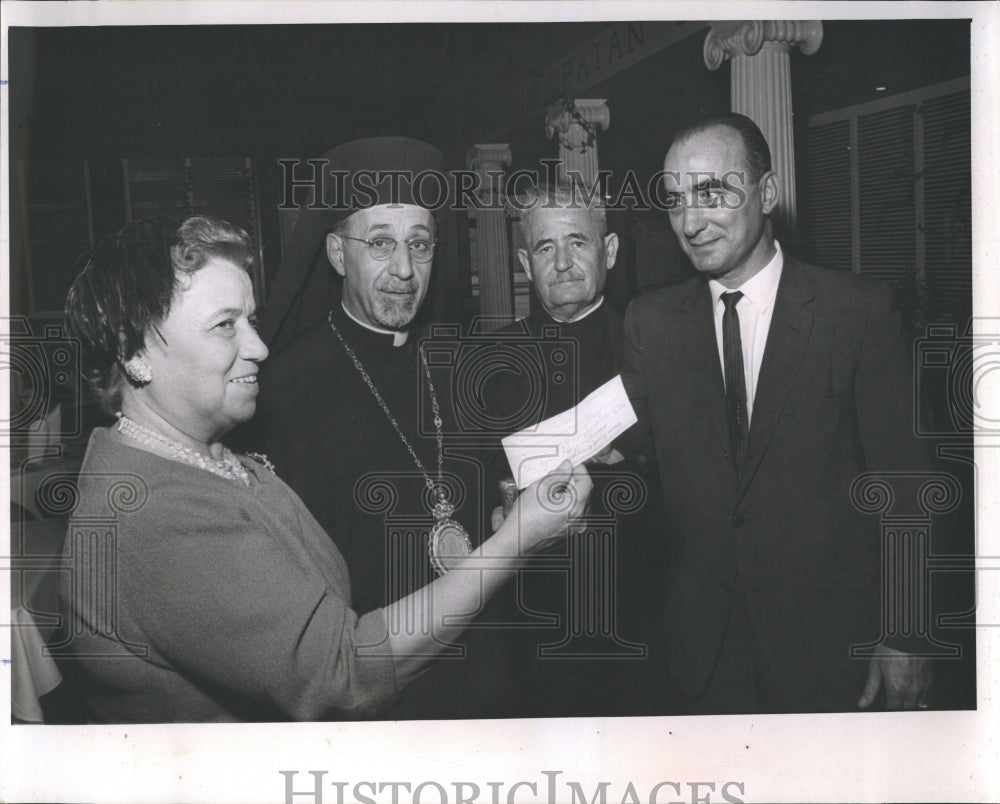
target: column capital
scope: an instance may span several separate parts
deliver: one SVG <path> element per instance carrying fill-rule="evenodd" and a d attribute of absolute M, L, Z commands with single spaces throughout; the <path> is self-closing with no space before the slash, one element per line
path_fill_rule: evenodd
<path fill-rule="evenodd" d="M 509 144 L 494 143 L 473 145 L 466 151 L 466 164 L 469 169 L 478 172 L 480 181 L 475 193 L 485 204 L 489 205 L 495 202 L 502 202 L 504 193 L 502 181 L 498 181 L 496 174 L 504 171 L 512 162 L 512 154 Z M 471 216 L 476 217 L 477 210 L 469 210 Z"/>
<path fill-rule="evenodd" d="M 466 164 L 469 169 L 485 171 L 491 169 L 502 169 L 510 166 L 512 162 L 512 153 L 508 143 L 497 144 L 477 144 L 470 147 L 466 154 Z"/>
<path fill-rule="evenodd" d="M 766 43 L 789 49 L 796 46 L 806 55 L 811 55 L 819 49 L 823 36 L 822 22 L 818 20 L 738 20 L 714 22 L 706 37 L 703 50 L 705 64 L 711 70 L 717 70 L 727 58 L 756 55 Z"/>
<path fill-rule="evenodd" d="M 610 112 L 605 99 L 563 99 L 549 106 L 545 121 L 546 137 L 551 140 L 556 134 L 565 135 L 574 123 L 580 125 L 584 128 L 607 130 L 610 122 Z"/>

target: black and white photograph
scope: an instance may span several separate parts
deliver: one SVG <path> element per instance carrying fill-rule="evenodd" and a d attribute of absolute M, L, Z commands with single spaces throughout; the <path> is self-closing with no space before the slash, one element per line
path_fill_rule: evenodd
<path fill-rule="evenodd" d="M 10 602 L 0 629 L 0 801 L 538 803 L 995 800 L 1000 796 L 997 685 L 1000 332 L 996 199 L 1000 17 L 995 3 L 337 2 L 3 2 L 3 258 L 0 351 L 9 520 L 0 551 Z"/>

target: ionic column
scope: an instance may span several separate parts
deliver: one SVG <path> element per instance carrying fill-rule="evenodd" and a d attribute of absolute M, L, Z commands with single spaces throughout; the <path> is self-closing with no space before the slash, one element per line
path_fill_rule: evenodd
<path fill-rule="evenodd" d="M 512 155 L 508 144 L 482 144 L 471 147 L 467 154 L 467 167 L 478 172 L 480 181 L 477 193 L 485 208 L 469 211 L 476 221 L 476 250 L 480 297 L 480 313 L 484 318 L 480 330 L 491 331 L 513 320 L 513 281 L 503 186 L 503 169 L 511 165 Z"/>
<path fill-rule="evenodd" d="M 610 111 L 604 99 L 578 99 L 558 102 L 549 107 L 545 123 L 547 139 L 557 137 L 559 146 L 559 160 L 558 175 L 564 179 L 569 171 L 578 171 L 588 186 L 597 178 L 598 170 L 597 130 L 607 130 L 610 120 Z"/>
<path fill-rule="evenodd" d="M 850 649 L 851 658 L 870 657 L 889 640 L 902 638 L 908 642 L 907 652 L 917 656 L 959 657 L 961 648 L 958 644 L 941 641 L 934 636 L 935 614 L 939 616 L 938 623 L 946 622 L 952 615 L 943 618 L 932 604 L 932 574 L 937 570 L 955 571 L 964 568 L 948 556 L 931 553 L 933 517 L 953 512 L 962 500 L 962 490 L 953 475 L 942 473 L 893 472 L 869 472 L 858 475 L 851 487 L 851 502 L 859 512 L 880 515 L 882 535 L 882 632 L 875 642 L 853 644 Z"/>
<path fill-rule="evenodd" d="M 713 23 L 704 45 L 704 58 L 709 69 L 716 70 L 727 58 L 732 60 L 731 79 L 731 110 L 748 116 L 761 128 L 771 150 L 773 167 L 778 177 L 781 195 L 776 213 L 777 219 L 787 232 L 794 233 L 797 222 L 790 66 L 789 53 L 796 45 L 806 56 L 816 53 L 822 41 L 823 31 L 821 21 L 751 20 Z"/>

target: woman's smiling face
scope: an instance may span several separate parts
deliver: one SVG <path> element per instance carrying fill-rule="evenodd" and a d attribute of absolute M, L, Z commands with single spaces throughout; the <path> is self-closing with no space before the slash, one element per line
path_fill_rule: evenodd
<path fill-rule="evenodd" d="M 269 351 L 256 332 L 255 306 L 251 281 L 246 271 L 226 259 L 212 258 L 200 269 L 190 274 L 181 274 L 168 315 L 146 338 L 145 356 L 152 370 L 153 379 L 143 390 L 146 404 L 168 423 L 193 439 L 206 443 L 218 441 L 229 430 L 252 417 L 256 409 L 258 363 L 266 358 Z"/>

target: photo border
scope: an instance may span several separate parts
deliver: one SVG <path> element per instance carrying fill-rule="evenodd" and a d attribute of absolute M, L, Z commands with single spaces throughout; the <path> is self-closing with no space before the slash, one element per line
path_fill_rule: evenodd
<path fill-rule="evenodd" d="M 355 782 L 436 782 L 446 785 L 451 802 L 454 782 L 478 783 L 487 802 L 490 782 L 501 783 L 500 802 L 517 782 L 535 782 L 537 797 L 527 785 L 516 790 L 514 802 L 543 801 L 548 772 L 559 772 L 559 791 L 570 801 L 574 781 L 588 798 L 606 780 L 607 801 L 618 804 L 630 784 L 644 803 L 654 785 L 672 781 L 683 788 L 661 787 L 658 801 L 692 800 L 691 783 L 715 783 L 710 801 L 721 801 L 721 785 L 742 782 L 742 801 L 996 800 L 1000 795 L 999 626 L 1000 573 L 978 571 L 977 711 L 595 719 L 149 726 L 0 726 L 0 801 L 285 802 L 285 771 L 296 771 L 296 792 L 309 789 L 309 771 L 326 771 L 324 801 L 340 803 L 333 781 L 346 781 L 345 803 Z M 294 2 L 274 4 L 223 2 L 4 2 L 2 36 L 14 25 L 207 24 L 474 21 L 566 21 L 602 19 L 770 18 L 803 19 L 972 18 L 974 313 L 976 319 L 999 318 L 997 167 L 998 130 L 998 6 L 993 3 L 775 3 L 435 2 Z M 978 558 L 999 569 L 1000 442 L 977 439 Z M 2 79 L 2 198 L 9 192 L 8 123 L 9 74 L 5 47 Z M 5 664 L 0 682 L 0 723 L 10 723 L 9 664 Z M 1 287 L 8 287 L 8 216 L 0 220 L 4 254 Z M 7 377 L 0 379 L 0 415 L 10 414 Z M 10 657 L 9 629 L 0 629 L 1 656 Z M 393 786 L 373 796 L 377 801 L 393 801 Z M 440 795 L 429 786 L 422 801 L 437 802 Z M 0 316 L 9 316 L 9 294 L 3 294 Z M 8 594 L 9 573 L 1 573 L 0 593 Z M 300 794 L 293 804 L 314 800 Z"/>

